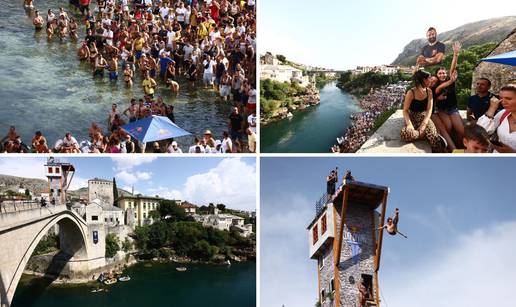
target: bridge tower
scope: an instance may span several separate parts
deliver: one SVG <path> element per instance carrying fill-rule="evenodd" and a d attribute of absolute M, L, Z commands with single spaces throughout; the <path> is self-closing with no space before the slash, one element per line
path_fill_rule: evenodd
<path fill-rule="evenodd" d="M 72 179 L 75 172 L 75 169 L 73 165 L 69 163 L 64 163 L 52 157 L 49 157 L 46 164 L 45 163 L 46 177 L 48 178 L 49 194 L 49 199 L 51 202 L 54 198 L 56 205 L 66 204 L 66 192 L 70 184 Z"/>
<path fill-rule="evenodd" d="M 380 293 L 378 280 L 383 236 L 383 231 L 376 230 L 384 223 L 389 188 L 357 181 L 344 179 L 342 184 L 333 195 L 324 195 L 316 205 L 316 215 L 308 227 L 310 258 L 318 261 L 317 269 L 319 300 L 321 306 L 350 307 L 380 307 Z M 365 305 L 362 304 L 365 297 Z"/>

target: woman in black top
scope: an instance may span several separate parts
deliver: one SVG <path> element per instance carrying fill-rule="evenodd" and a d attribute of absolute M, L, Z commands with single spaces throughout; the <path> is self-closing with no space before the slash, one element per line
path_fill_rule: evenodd
<path fill-rule="evenodd" d="M 441 67 L 437 69 L 436 74 L 438 81 L 434 88 L 435 88 L 435 113 L 434 117 L 438 116 L 440 120 L 443 124 L 446 131 L 440 131 L 444 134 L 450 134 L 454 130 L 456 131 L 458 140 L 462 141 L 464 133 L 464 125 L 458 109 L 455 83 L 457 79 L 458 75 L 456 68 L 459 52 L 461 47 L 460 43 L 454 43 L 453 48 L 454 53 L 449 73 L 449 77 L 445 67 Z"/>
<path fill-rule="evenodd" d="M 433 152 L 440 152 L 443 150 L 440 139 L 435 126 L 431 119 L 433 103 L 432 92 L 429 87 L 431 74 L 423 70 L 418 70 L 413 77 L 416 86 L 410 89 L 405 96 L 403 107 L 403 113 L 405 124 L 401 131 L 401 139 L 405 141 L 410 142 L 420 139 L 424 137 L 429 141 Z"/>

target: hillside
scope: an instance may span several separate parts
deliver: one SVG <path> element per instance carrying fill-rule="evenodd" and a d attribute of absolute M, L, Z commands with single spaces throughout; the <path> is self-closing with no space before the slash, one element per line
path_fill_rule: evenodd
<path fill-rule="evenodd" d="M 465 49 L 474 45 L 480 45 L 492 42 L 497 43 L 503 39 L 516 28 L 516 16 L 509 16 L 507 17 L 495 18 L 467 24 L 450 31 L 440 33 L 438 28 L 438 39 L 446 45 L 447 51 L 451 50 L 451 46 L 454 41 L 460 41 Z M 391 65 L 397 65 L 408 66 L 415 65 L 415 61 L 422 48 L 427 42 L 426 38 L 419 38 L 411 41 L 403 50 Z"/>
<path fill-rule="evenodd" d="M 16 193 L 21 185 L 23 188 L 28 189 L 34 193 L 38 194 L 42 192 L 48 188 L 48 184 L 46 180 L 30 178 L 25 178 L 13 176 L 4 175 L 0 175 L 0 192 L 4 192 L 8 190 L 16 191 Z"/>
<path fill-rule="evenodd" d="M 42 192 L 48 189 L 48 184 L 47 180 L 40 179 L 17 177 L 18 176 L 0 175 L 0 193 L 7 191 L 8 190 L 17 191 L 21 185 L 25 189 L 29 189 L 34 195 L 38 195 Z M 84 197 L 82 198 L 87 198 L 88 191 L 88 187 L 84 187 L 74 191 L 68 191 L 68 196 L 75 198 Z M 119 196 L 124 196 L 131 195 L 131 193 L 127 191 L 122 189 L 118 189 Z"/>

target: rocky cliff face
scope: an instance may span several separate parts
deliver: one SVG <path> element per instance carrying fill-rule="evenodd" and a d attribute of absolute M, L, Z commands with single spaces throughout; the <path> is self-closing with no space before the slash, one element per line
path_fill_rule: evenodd
<path fill-rule="evenodd" d="M 462 43 L 464 49 L 474 45 L 483 44 L 493 42 L 497 43 L 503 39 L 516 28 L 516 16 L 503 17 L 490 19 L 467 24 L 450 31 L 438 33 L 438 39 L 446 45 L 447 52 L 451 50 L 451 46 L 453 42 L 458 41 Z M 423 47 L 427 42 L 426 38 L 422 38 L 413 40 L 406 46 L 403 51 L 391 65 L 397 65 L 408 66 L 415 65 L 416 58 L 420 53 Z M 425 31 L 426 29 L 421 30 Z"/>

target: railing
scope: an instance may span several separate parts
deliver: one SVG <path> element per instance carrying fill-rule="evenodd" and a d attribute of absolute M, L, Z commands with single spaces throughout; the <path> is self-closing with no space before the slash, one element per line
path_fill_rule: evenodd
<path fill-rule="evenodd" d="M 38 209 L 42 207 L 46 207 L 53 206 L 50 202 L 46 202 L 46 206 L 42 206 L 41 202 L 32 200 L 26 201 L 17 201 L 13 200 L 9 201 L 9 200 L 5 201 L 0 202 L 0 214 L 3 213 L 10 213 L 28 210 Z"/>
<path fill-rule="evenodd" d="M 324 207 L 330 199 L 331 197 L 331 195 L 324 193 L 318 201 L 317 200 L 315 206 L 316 212 L 316 216 L 318 216 L 320 214 Z"/>

